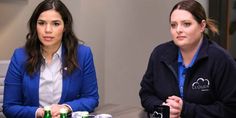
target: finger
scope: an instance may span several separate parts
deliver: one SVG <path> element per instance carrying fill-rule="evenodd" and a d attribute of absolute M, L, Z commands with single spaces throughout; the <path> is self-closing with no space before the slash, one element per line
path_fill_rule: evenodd
<path fill-rule="evenodd" d="M 55 117 L 61 114 L 59 112 L 60 106 L 59 105 L 53 105 L 52 108 L 52 115 Z"/>
<path fill-rule="evenodd" d="M 180 118 L 180 116 L 178 115 L 170 115 L 170 118 Z"/>
<path fill-rule="evenodd" d="M 169 96 L 168 99 L 171 99 L 176 101 L 177 102 L 178 102 L 183 99 L 179 98 L 181 97 L 175 96 Z"/>
<path fill-rule="evenodd" d="M 181 109 L 182 107 L 182 100 L 178 102 L 175 101 L 177 100 L 167 99 L 166 102 L 171 106 L 177 109 Z"/>
<path fill-rule="evenodd" d="M 181 107 L 183 105 L 183 101 L 182 98 L 181 98 L 177 96 L 170 96 L 168 99 L 176 101 L 179 105 L 180 104 Z"/>
<path fill-rule="evenodd" d="M 167 98 L 166 103 L 172 105 L 172 104 L 176 104 L 178 103 L 174 100 L 172 99 L 168 99 Z"/>
<path fill-rule="evenodd" d="M 170 116 L 174 117 L 175 118 L 179 118 L 181 113 L 182 112 L 177 111 L 179 110 L 174 109 L 170 109 Z"/>
<path fill-rule="evenodd" d="M 179 110 L 172 107 L 171 109 L 170 107 L 170 114 L 177 115 L 175 114 L 180 114 L 180 111 Z"/>
<path fill-rule="evenodd" d="M 52 118 L 60 118 L 60 116 L 58 115 L 56 116 L 52 116 Z"/>

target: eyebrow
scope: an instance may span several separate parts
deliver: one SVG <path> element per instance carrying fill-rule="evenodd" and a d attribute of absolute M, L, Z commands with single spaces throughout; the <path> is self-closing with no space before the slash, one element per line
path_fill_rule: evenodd
<path fill-rule="evenodd" d="M 179 22 L 191 22 L 191 20 L 182 20 Z M 172 23 L 177 21 L 170 21 Z"/>
<path fill-rule="evenodd" d="M 52 22 L 61 22 L 61 20 L 51 20 L 53 21 L 49 21 Z M 46 22 L 46 20 L 39 19 L 36 21 L 45 22 Z"/>
<path fill-rule="evenodd" d="M 184 21 L 180 21 L 183 22 L 191 22 L 191 20 L 182 20 Z"/>

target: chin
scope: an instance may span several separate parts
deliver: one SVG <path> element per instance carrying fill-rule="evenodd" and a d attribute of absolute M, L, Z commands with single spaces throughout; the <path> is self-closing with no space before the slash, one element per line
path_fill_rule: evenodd
<path fill-rule="evenodd" d="M 176 45 L 181 48 L 181 47 L 185 47 L 187 45 L 185 43 L 181 42 L 175 42 Z"/>
<path fill-rule="evenodd" d="M 48 43 L 42 43 L 42 45 L 46 47 L 50 47 L 52 45 Z"/>

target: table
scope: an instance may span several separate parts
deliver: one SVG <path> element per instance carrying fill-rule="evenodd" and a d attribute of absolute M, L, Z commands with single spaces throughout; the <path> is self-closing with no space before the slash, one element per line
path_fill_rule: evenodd
<path fill-rule="evenodd" d="M 147 114 L 142 107 L 134 106 L 125 105 L 111 104 L 103 104 L 105 105 L 101 105 L 97 108 L 96 108 L 94 112 L 90 114 L 100 114 L 104 113 L 107 114 L 111 114 L 113 118 L 148 118 L 147 115 Z"/>

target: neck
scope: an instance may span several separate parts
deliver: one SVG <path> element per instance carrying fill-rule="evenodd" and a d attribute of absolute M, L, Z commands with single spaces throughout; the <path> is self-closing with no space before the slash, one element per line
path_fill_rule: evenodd
<path fill-rule="evenodd" d="M 180 48 L 181 53 L 183 58 L 184 65 L 187 66 L 190 64 L 194 56 L 198 50 L 202 42 L 202 39 L 201 39 L 196 46 L 191 47 L 187 49 L 182 49 Z"/>
<path fill-rule="evenodd" d="M 60 45 L 56 47 L 47 47 L 43 46 L 42 49 L 42 54 L 45 59 L 46 59 L 47 63 L 50 63 L 54 54 L 56 53 L 60 46 Z"/>

